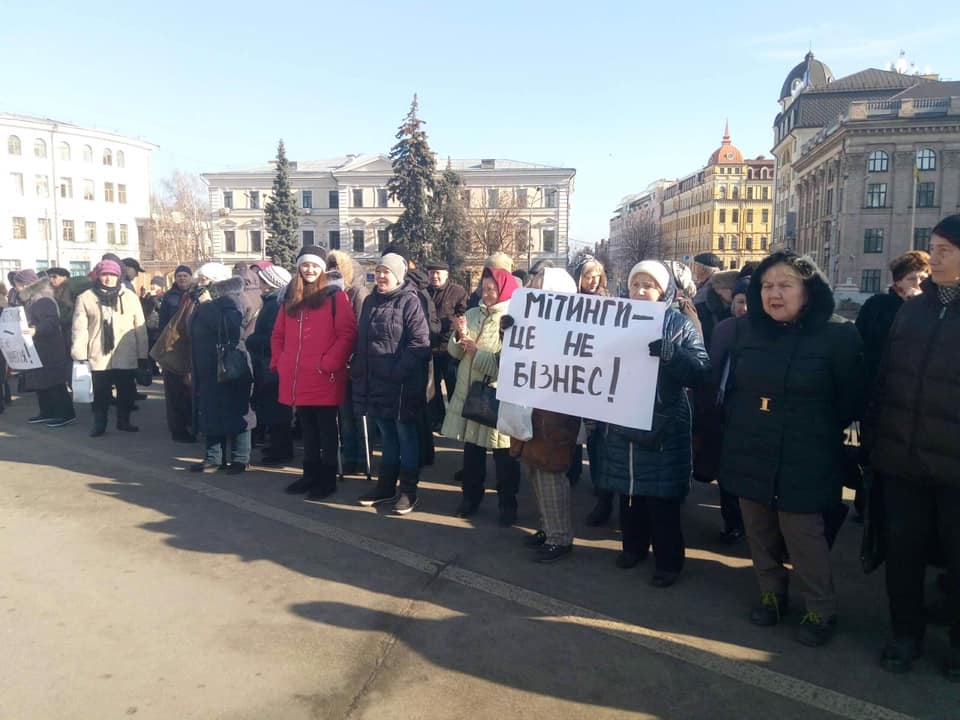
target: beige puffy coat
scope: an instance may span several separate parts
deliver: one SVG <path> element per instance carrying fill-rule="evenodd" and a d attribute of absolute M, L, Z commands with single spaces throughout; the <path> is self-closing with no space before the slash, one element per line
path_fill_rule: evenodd
<path fill-rule="evenodd" d="M 122 288 L 119 294 L 117 308 L 113 313 L 114 336 L 114 350 L 105 354 L 102 348 L 102 316 L 98 298 L 92 289 L 82 292 L 76 300 L 72 330 L 72 358 L 78 361 L 89 361 L 93 371 L 116 369 L 137 369 L 139 360 L 148 358 L 148 337 L 141 303 L 138 297 L 127 288 Z"/>

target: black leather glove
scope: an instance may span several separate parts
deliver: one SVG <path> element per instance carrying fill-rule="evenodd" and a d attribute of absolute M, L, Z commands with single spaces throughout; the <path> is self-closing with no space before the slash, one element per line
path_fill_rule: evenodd
<path fill-rule="evenodd" d="M 675 343 L 670 340 L 665 340 L 661 338 L 650 343 L 648 347 L 650 356 L 660 358 L 662 363 L 669 363 L 674 353 L 675 347 Z"/>

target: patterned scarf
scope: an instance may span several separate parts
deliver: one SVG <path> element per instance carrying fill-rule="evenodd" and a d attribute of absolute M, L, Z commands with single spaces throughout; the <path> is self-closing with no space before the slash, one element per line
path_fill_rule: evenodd
<path fill-rule="evenodd" d="M 119 295 L 122 288 L 119 284 L 114 287 L 105 287 L 98 278 L 92 289 L 98 299 L 101 313 L 102 322 L 101 337 L 103 354 L 110 354 L 115 349 L 115 339 L 113 323 L 113 317 L 118 305 Z M 122 314 L 122 302 L 119 310 Z"/>
<path fill-rule="evenodd" d="M 960 286 L 945 286 L 937 285 L 937 293 L 939 301 L 945 306 L 950 304 L 960 297 Z"/>

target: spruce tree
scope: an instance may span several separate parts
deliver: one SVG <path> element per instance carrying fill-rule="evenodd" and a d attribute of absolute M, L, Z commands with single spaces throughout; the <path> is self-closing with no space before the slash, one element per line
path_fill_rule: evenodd
<path fill-rule="evenodd" d="M 299 248 L 298 211 L 294 194 L 291 190 L 289 176 L 289 166 L 282 138 L 278 145 L 276 161 L 276 172 L 272 188 L 272 196 L 265 206 L 266 225 L 269 235 L 266 241 L 266 253 L 275 263 L 288 268 L 293 267 Z"/>
<path fill-rule="evenodd" d="M 467 213 L 463 201 L 464 184 L 460 175 L 453 170 L 449 158 L 446 167 L 436 183 L 431 205 L 431 223 L 435 233 L 434 255 L 439 258 L 449 262 L 451 275 L 459 277 L 469 236 L 469 229 Z"/>
<path fill-rule="evenodd" d="M 404 208 L 403 212 L 390 229 L 394 241 L 406 245 L 414 261 L 424 262 L 424 244 L 433 241 L 433 227 L 431 222 L 429 203 L 435 187 L 436 162 L 427 140 L 427 135 L 423 128 L 424 122 L 417 116 L 418 100 L 415 94 L 409 112 L 402 122 L 395 136 L 398 141 L 389 152 L 394 174 L 388 183 L 390 197 L 401 202 Z"/>

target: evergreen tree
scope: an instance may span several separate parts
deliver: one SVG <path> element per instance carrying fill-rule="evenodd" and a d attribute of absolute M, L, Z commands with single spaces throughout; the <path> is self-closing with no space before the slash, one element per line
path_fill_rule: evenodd
<path fill-rule="evenodd" d="M 411 253 L 411 259 L 421 263 L 424 259 L 424 244 L 433 241 L 433 227 L 430 216 L 430 201 L 435 185 L 436 162 L 427 140 L 427 135 L 423 128 L 424 122 L 417 116 L 418 104 L 415 94 L 409 112 L 401 124 L 395 137 L 398 141 L 391 150 L 390 154 L 394 175 L 388 182 L 390 197 L 400 201 L 405 209 L 396 222 L 389 227 L 394 241 L 406 245 Z"/>
<path fill-rule="evenodd" d="M 278 146 L 276 164 L 276 172 L 272 188 L 272 196 L 265 206 L 266 225 L 269 235 L 266 241 L 266 255 L 276 263 L 288 268 L 292 267 L 299 249 L 298 212 L 295 197 L 291 190 L 289 176 L 289 166 L 282 138 Z"/>
<path fill-rule="evenodd" d="M 446 260 L 450 266 L 451 275 L 459 277 L 459 272 L 464 260 L 464 256 L 470 233 L 469 222 L 463 200 L 463 181 L 460 175 L 453 170 L 448 158 L 447 166 L 436 183 L 431 205 L 431 223 L 435 233 L 434 256 Z"/>

